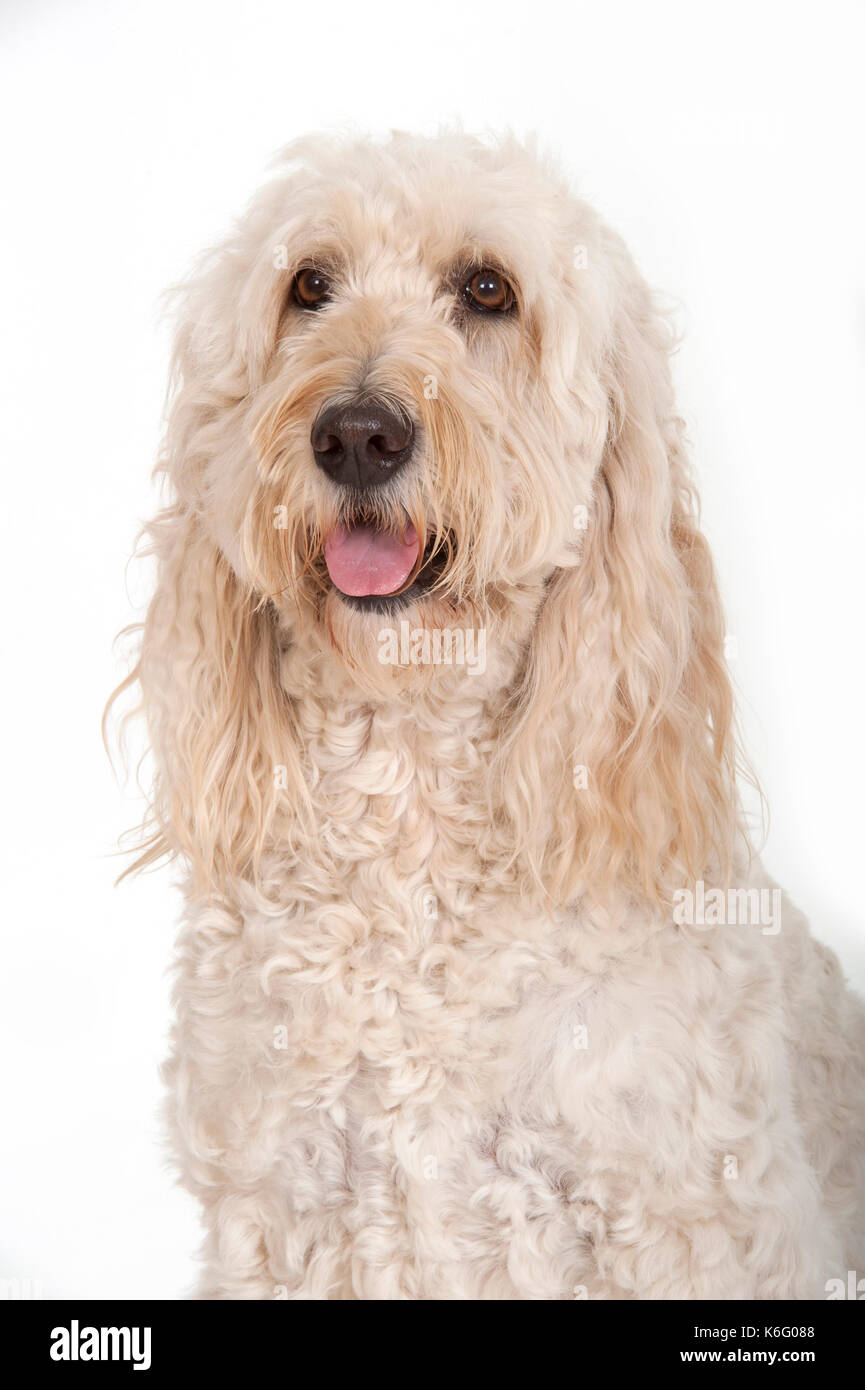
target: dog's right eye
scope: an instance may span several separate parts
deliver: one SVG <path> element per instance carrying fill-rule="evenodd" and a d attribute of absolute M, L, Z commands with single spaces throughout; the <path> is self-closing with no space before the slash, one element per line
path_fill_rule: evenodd
<path fill-rule="evenodd" d="M 330 298 L 330 282 L 322 273 L 309 266 L 300 270 L 295 277 L 292 288 L 292 294 L 296 303 L 304 308 L 312 309 L 318 307 Z"/>
<path fill-rule="evenodd" d="M 466 303 L 474 312 L 505 314 L 513 308 L 515 301 L 514 291 L 509 281 L 497 270 L 485 268 L 473 274 L 464 287 L 463 296 Z"/>

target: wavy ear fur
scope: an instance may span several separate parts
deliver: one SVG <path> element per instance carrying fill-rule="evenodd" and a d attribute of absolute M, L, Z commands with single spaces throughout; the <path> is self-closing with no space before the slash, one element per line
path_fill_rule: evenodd
<path fill-rule="evenodd" d="M 654 308 L 647 288 L 630 269 L 601 370 L 609 403 L 607 436 L 578 563 L 555 573 L 534 631 L 522 687 L 515 702 L 504 762 L 505 799 L 515 810 L 519 841 L 527 846 L 534 871 L 555 903 L 584 887 L 600 896 L 615 883 L 658 903 L 675 887 L 713 866 L 723 875 L 729 867 L 737 823 L 732 693 L 723 657 L 724 627 L 710 553 L 698 525 L 696 499 L 688 478 L 681 421 L 675 416 L 669 369 L 672 332 Z"/>
<path fill-rule="evenodd" d="M 136 867 L 142 867 L 167 854 L 180 854 L 191 864 L 196 882 L 202 887 L 223 883 L 232 875 L 257 875 L 261 856 L 278 810 L 294 792 L 298 801 L 303 795 L 290 708 L 279 681 L 279 655 L 275 627 L 268 606 L 244 586 L 196 516 L 180 507 L 166 509 L 149 528 L 159 563 L 159 582 L 144 624 L 139 663 L 136 669 L 157 769 L 153 787 L 149 833 Z"/>

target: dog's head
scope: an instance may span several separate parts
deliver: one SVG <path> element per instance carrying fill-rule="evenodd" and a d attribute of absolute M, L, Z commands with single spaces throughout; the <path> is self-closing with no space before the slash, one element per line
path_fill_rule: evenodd
<path fill-rule="evenodd" d="M 177 500 L 155 525 L 163 578 L 148 621 L 142 671 L 167 785 L 184 768 L 186 784 L 160 814 L 161 835 L 184 850 L 242 870 L 266 833 L 273 764 L 285 762 L 286 681 L 279 673 L 279 650 L 292 647 L 306 681 L 325 678 L 374 701 L 477 677 L 478 665 L 416 661 L 404 644 L 383 654 L 382 642 L 398 622 L 417 631 L 484 634 L 486 695 L 502 690 L 502 798 L 520 836 L 543 832 L 557 862 L 544 877 L 574 886 L 574 835 L 584 842 L 583 877 L 603 848 L 617 873 L 627 864 L 651 890 L 650 860 L 677 852 L 703 859 L 730 807 L 729 689 L 722 669 L 720 618 L 708 555 L 695 524 L 668 374 L 669 333 L 621 243 L 532 151 L 510 140 L 492 146 L 457 134 L 427 141 L 395 134 L 387 143 L 307 140 L 290 148 L 276 178 L 256 198 L 230 241 L 209 256 L 185 291 L 165 463 Z M 560 812 L 553 837 L 544 808 L 551 765 L 586 772 L 583 803 Z"/>
<path fill-rule="evenodd" d="M 398 616 L 419 627 L 492 625 L 491 638 L 506 639 L 511 602 L 523 613 L 558 566 L 574 564 L 582 539 L 579 506 L 588 506 L 609 420 L 604 365 L 617 254 L 592 217 L 528 151 L 513 143 L 494 148 L 463 138 L 422 141 L 396 136 L 387 145 L 305 142 L 288 152 L 288 169 L 254 203 L 231 246 L 213 259 L 189 294 L 180 363 L 183 384 L 176 409 L 187 422 L 172 467 L 243 584 L 274 603 L 303 643 L 316 625 L 360 679 L 378 677 L 379 631 Z"/>

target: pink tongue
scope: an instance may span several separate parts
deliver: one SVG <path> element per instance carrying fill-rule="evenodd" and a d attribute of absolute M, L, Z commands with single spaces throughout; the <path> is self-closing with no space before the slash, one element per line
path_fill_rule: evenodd
<path fill-rule="evenodd" d="M 386 595 L 394 593 L 404 585 L 417 560 L 419 545 L 415 527 L 409 523 L 404 539 L 365 524 L 349 528 L 341 527 L 331 535 L 325 545 L 324 554 L 331 580 L 342 593 L 351 596 Z"/>

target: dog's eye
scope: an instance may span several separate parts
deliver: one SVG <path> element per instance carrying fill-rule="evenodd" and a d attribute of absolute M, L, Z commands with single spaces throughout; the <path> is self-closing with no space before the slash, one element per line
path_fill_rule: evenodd
<path fill-rule="evenodd" d="M 304 308 L 316 308 L 330 297 L 330 283 L 326 276 L 312 268 L 308 267 L 300 270 L 297 274 L 293 284 L 292 291 L 295 302 Z"/>
<path fill-rule="evenodd" d="M 510 310 L 514 303 L 514 291 L 507 279 L 497 271 L 485 268 L 473 275 L 464 288 L 464 298 L 472 309 L 501 313 Z"/>

